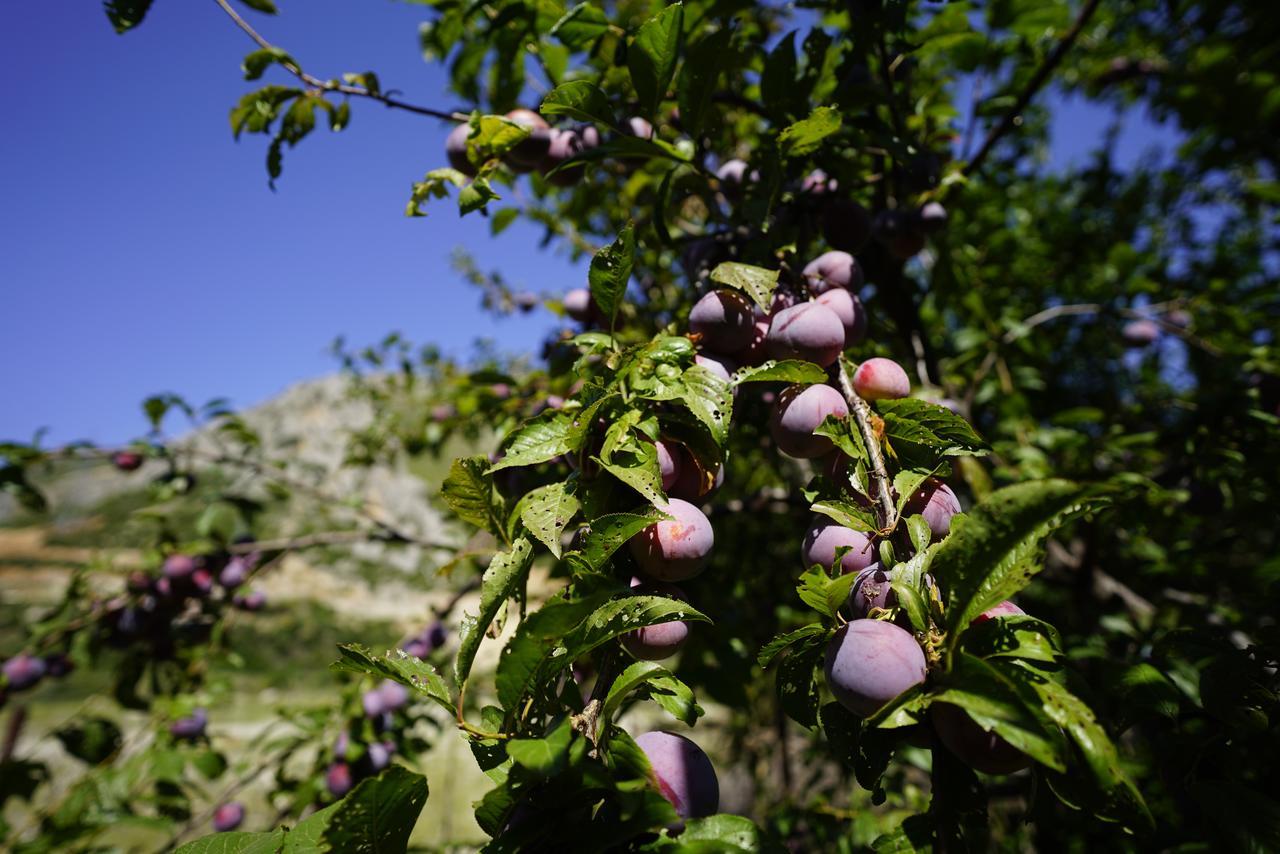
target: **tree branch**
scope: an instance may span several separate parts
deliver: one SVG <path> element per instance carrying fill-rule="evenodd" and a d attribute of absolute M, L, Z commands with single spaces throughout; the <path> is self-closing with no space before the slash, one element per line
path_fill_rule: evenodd
<path fill-rule="evenodd" d="M 892 493 L 892 481 L 889 477 L 880 446 L 880 441 L 872 425 L 873 414 L 867 402 L 856 393 L 842 357 L 839 361 L 839 380 L 841 389 L 860 433 L 871 463 L 871 475 L 875 488 L 878 519 L 882 533 L 891 531 L 897 524 L 896 506 Z"/>
<path fill-rule="evenodd" d="M 280 63 L 284 68 L 308 85 L 319 90 L 336 92 L 347 95 L 368 98 L 379 102 L 390 108 L 399 109 L 414 113 L 457 122 L 466 121 L 470 118 L 467 114 L 454 111 L 448 112 L 412 104 L 363 87 L 339 83 L 333 80 L 322 80 L 306 72 L 295 61 L 287 60 Z M 226 0 L 213 0 L 232 20 L 245 33 L 263 50 L 274 51 L 278 49 L 257 32 Z"/>
<path fill-rule="evenodd" d="M 998 125 L 988 133 L 975 157 L 963 168 L 963 175 L 968 176 L 978 171 L 998 141 L 1019 122 L 1021 115 L 1037 92 L 1041 89 L 1064 58 L 1077 39 L 1084 27 L 1100 5 L 1100 0 L 1087 0 L 1072 26 L 1064 35 L 1020 92 L 1014 105 L 1005 114 Z"/>

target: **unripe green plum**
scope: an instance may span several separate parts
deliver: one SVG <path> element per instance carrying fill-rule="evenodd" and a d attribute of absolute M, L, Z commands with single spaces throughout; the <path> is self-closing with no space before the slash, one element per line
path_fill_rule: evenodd
<path fill-rule="evenodd" d="M 834 200 L 825 210 L 823 216 L 823 232 L 826 243 L 834 249 L 856 254 L 865 246 L 871 234 L 871 217 L 865 208 L 856 202 L 847 200 Z"/>
<path fill-rule="evenodd" d="M 868 322 L 867 314 L 860 299 L 850 292 L 842 289 L 831 289 L 817 296 L 816 302 L 834 312 L 840 320 L 845 330 L 844 346 L 848 348 L 861 343 L 866 337 Z"/>
<path fill-rule="evenodd" d="M 811 293 L 817 295 L 827 292 L 835 288 L 851 290 L 858 290 L 864 285 L 864 274 L 857 260 L 846 251 L 833 250 L 824 253 L 808 263 L 802 270 Z"/>
<path fill-rule="evenodd" d="M 906 397 L 910 392 L 910 381 L 904 369 L 893 360 L 877 357 L 865 361 L 859 365 L 853 377 L 854 388 L 858 395 L 867 400 L 896 399 Z"/>
<path fill-rule="evenodd" d="M 806 569 L 816 564 L 828 570 L 835 561 L 837 548 L 848 546 L 850 550 L 843 555 L 840 564 L 842 574 L 862 571 L 876 562 L 877 552 L 866 534 L 838 524 L 825 517 L 816 517 L 802 540 L 802 566 Z"/>
<path fill-rule="evenodd" d="M 834 363 L 844 347 L 845 328 L 837 314 L 826 306 L 813 302 L 805 302 L 782 310 L 773 316 L 766 338 L 766 346 L 770 355 L 778 359 L 799 359 L 813 362 L 822 367 L 827 367 Z"/>
<path fill-rule="evenodd" d="M 990 774 L 1010 774 L 1028 767 L 1032 763 L 1029 758 L 995 733 L 986 731 L 961 708 L 949 703 L 934 703 L 930 708 L 931 719 L 939 739 L 948 750 L 963 762 L 976 770 Z"/>
<path fill-rule="evenodd" d="M 630 550 L 641 570 L 649 577 L 663 581 L 679 581 L 693 577 L 702 570 L 714 544 L 714 532 L 708 519 L 695 505 L 678 498 L 671 498 L 663 510 L 674 518 L 667 520 L 660 520 L 634 536 L 629 543 Z"/>
<path fill-rule="evenodd" d="M 467 152 L 467 141 L 471 131 L 471 125 L 466 122 L 456 125 L 447 136 L 445 146 L 447 158 L 451 167 L 468 176 L 474 176 L 477 172 L 476 167 L 470 162 Z"/>
<path fill-rule="evenodd" d="M 518 108 L 507 113 L 505 119 L 530 129 L 530 135 L 505 154 L 505 158 L 508 165 L 516 172 L 529 172 L 538 167 L 548 153 L 551 137 L 550 126 L 537 112 L 524 108 Z"/>
<path fill-rule="evenodd" d="M 622 636 L 623 645 L 635 658 L 643 660 L 662 660 L 674 655 L 686 642 L 690 633 L 689 625 L 685 621 L 675 620 L 637 629 Z M 633 583 L 631 594 L 638 596 L 658 596 L 687 601 L 685 594 L 675 585 L 660 583 Z"/>
<path fill-rule="evenodd" d="M 716 352 L 731 353 L 742 350 L 750 344 L 754 328 L 754 318 L 750 302 L 740 294 L 732 290 L 720 289 L 706 294 L 693 307 L 689 316 L 689 326 L 690 332 L 700 335 L 705 345 Z"/>
<path fill-rule="evenodd" d="M 714 767 L 705 753 L 692 740 L 676 734 L 662 731 L 652 731 L 641 735 L 634 740 L 643 751 L 653 769 L 659 790 L 683 819 L 712 815 L 719 810 L 719 786 Z"/>
<path fill-rule="evenodd" d="M 769 426 L 774 442 L 782 452 L 794 458 L 813 459 L 830 452 L 834 446 L 830 439 L 812 432 L 829 416 L 844 417 L 848 415 L 847 403 L 839 392 L 827 385 L 798 386 L 793 385 L 780 394 L 774 406 Z"/>
<path fill-rule="evenodd" d="M 839 703 L 858 716 L 869 717 L 890 701 L 906 690 L 925 681 L 928 672 L 924 654 L 914 637 L 903 628 L 882 620 L 860 619 L 847 623 L 836 632 L 826 651 L 824 667 L 827 683 Z"/>
<path fill-rule="evenodd" d="M 929 478 L 912 495 L 905 508 L 908 515 L 921 514 L 929 526 L 934 542 L 947 536 L 950 531 L 952 517 L 962 509 L 954 493 L 947 485 L 937 478 Z"/>

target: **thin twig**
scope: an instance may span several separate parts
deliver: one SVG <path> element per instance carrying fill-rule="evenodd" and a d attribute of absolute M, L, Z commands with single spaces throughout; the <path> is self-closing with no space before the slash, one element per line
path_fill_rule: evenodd
<path fill-rule="evenodd" d="M 284 60 L 280 64 L 287 70 L 308 85 L 316 89 L 372 99 L 390 107 L 414 113 L 457 122 L 466 121 L 470 118 L 464 113 L 453 111 L 443 111 L 408 103 L 364 87 L 340 83 L 334 80 L 322 80 L 306 72 L 293 60 Z M 247 34 L 262 50 L 274 51 L 278 49 L 257 32 L 226 0 L 214 0 L 239 28 Z"/>
<path fill-rule="evenodd" d="M 860 433 L 871 463 L 871 475 L 874 482 L 880 528 L 882 532 L 892 531 L 897 522 L 896 508 L 892 493 L 891 483 L 880 447 L 880 442 L 872 425 L 873 414 L 867 402 L 855 392 L 843 358 L 839 362 L 839 380 L 842 392 L 845 397 Z"/>
<path fill-rule="evenodd" d="M 968 176 L 977 172 L 999 140 L 1018 123 L 1021 116 L 1034 96 L 1043 86 L 1074 44 L 1084 27 L 1100 5 L 1100 0 L 1087 0 L 1071 28 L 1063 36 L 1020 92 L 1013 106 L 1005 113 L 1000 122 L 985 138 L 977 154 L 963 169 L 963 175 Z"/>

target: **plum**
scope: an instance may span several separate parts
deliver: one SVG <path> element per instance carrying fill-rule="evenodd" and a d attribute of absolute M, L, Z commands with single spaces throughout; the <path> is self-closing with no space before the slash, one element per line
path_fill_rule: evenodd
<path fill-rule="evenodd" d="M 881 620 L 857 619 L 846 624 L 837 631 L 827 648 L 824 665 L 827 683 L 838 702 L 856 715 L 868 717 L 904 691 L 925 681 L 927 669 L 924 653 L 912 635 L 897 625 Z"/>
<path fill-rule="evenodd" d="M 348 732 L 344 730 L 338 736 L 335 740 L 332 751 L 335 758 L 339 760 L 345 759 L 350 746 L 350 737 Z"/>
<path fill-rule="evenodd" d="M 175 739 L 186 740 L 194 740 L 204 735 L 208 719 L 207 710 L 201 707 L 193 710 L 191 715 L 178 718 L 169 725 L 169 732 Z"/>
<path fill-rule="evenodd" d="M 1149 319 L 1138 319 L 1125 324 L 1122 330 L 1122 335 L 1125 345 L 1132 348 L 1142 348 L 1151 345 L 1159 338 L 1161 330 L 1158 324 Z"/>
<path fill-rule="evenodd" d="M 808 263 L 802 270 L 811 293 L 818 295 L 834 289 L 859 290 L 864 284 L 863 271 L 855 258 L 846 251 L 833 250 L 824 253 Z"/>
<path fill-rule="evenodd" d="M 678 480 L 680 473 L 681 452 L 679 446 L 666 440 L 660 439 L 653 443 L 655 445 L 663 490 L 668 493 Z"/>
<path fill-rule="evenodd" d="M 249 565 L 247 560 L 240 556 L 234 556 L 228 561 L 219 574 L 218 581 L 224 587 L 229 589 L 237 587 L 245 582 L 249 575 Z"/>
<path fill-rule="evenodd" d="M 990 774 L 1010 774 L 1028 767 L 1032 763 L 1029 758 L 995 733 L 986 731 L 961 708 L 951 703 L 934 703 L 930 708 L 930 715 L 939 739 L 946 748 L 964 763 L 979 771 Z"/>
<path fill-rule="evenodd" d="M 744 349 L 751 343 L 754 327 L 754 318 L 750 302 L 739 293 L 725 289 L 718 289 L 705 295 L 695 304 L 690 312 L 688 324 L 692 333 L 699 334 L 707 347 L 718 352 L 731 353 Z"/>
<path fill-rule="evenodd" d="M 644 752 L 652 768 L 659 791 L 668 800 L 683 819 L 712 815 L 719 810 L 719 786 L 715 770 L 709 758 L 694 742 L 680 735 L 663 731 L 650 731 L 635 738 L 636 743 Z"/>
<path fill-rule="evenodd" d="M 3 666 L 2 671 L 11 690 L 20 691 L 33 687 L 46 675 L 47 669 L 46 662 L 42 659 L 25 653 L 21 653 L 6 661 Z"/>
<path fill-rule="evenodd" d="M 649 121 L 641 117 L 634 116 L 629 118 L 622 124 L 621 129 L 625 135 L 642 139 L 652 139 L 654 135 L 654 127 Z"/>
<path fill-rule="evenodd" d="M 551 133 L 549 125 L 537 112 L 524 108 L 518 108 L 507 113 L 505 119 L 529 129 L 531 134 L 506 153 L 505 158 L 508 165 L 516 172 L 529 172 L 537 168 L 546 156 L 550 147 Z"/>
<path fill-rule="evenodd" d="M 772 296 L 768 311 L 753 303 L 752 307 L 754 316 L 757 321 L 763 320 L 769 321 L 777 312 L 795 305 L 798 301 L 797 295 L 789 291 L 777 290 Z"/>
<path fill-rule="evenodd" d="M 766 318 L 757 318 L 753 329 L 752 338 L 749 344 L 734 356 L 743 364 L 747 366 L 757 366 L 768 360 L 767 338 L 771 322 Z"/>
<path fill-rule="evenodd" d="M 260 591 L 252 591 L 246 594 L 237 594 L 233 599 L 233 605 L 243 610 L 251 612 L 256 612 L 262 610 L 266 604 L 266 594 Z"/>
<path fill-rule="evenodd" d="M 708 519 L 695 505 L 678 498 L 671 498 L 663 510 L 672 516 L 672 520 L 660 520 L 631 538 L 629 547 L 640 568 L 649 576 L 662 581 L 678 581 L 693 577 L 702 570 L 714 543 L 714 532 Z"/>
<path fill-rule="evenodd" d="M 740 192 L 742 185 L 747 182 L 758 180 L 759 176 L 757 172 L 753 170 L 749 171 L 749 165 L 743 160 L 734 158 L 725 162 L 716 170 L 716 174 L 721 183 L 722 189 L 728 194 L 733 195 Z"/>
<path fill-rule="evenodd" d="M 771 357 L 779 359 L 799 359 L 814 362 L 823 368 L 834 363 L 844 347 L 845 337 L 845 328 L 838 315 L 828 307 L 815 302 L 805 302 L 782 310 L 773 316 L 766 337 L 766 347 Z"/>
<path fill-rule="evenodd" d="M 695 364 L 704 368 L 726 382 L 731 382 L 733 373 L 738 369 L 732 360 L 716 355 L 708 353 L 700 353 L 695 356 Z"/>
<path fill-rule="evenodd" d="M 203 597 L 208 595 L 212 591 L 214 584 L 213 574 L 210 570 L 203 568 L 198 568 L 189 577 L 190 584 L 197 595 Z"/>
<path fill-rule="evenodd" d="M 944 228 L 948 220 L 948 214 L 944 206 L 938 202 L 932 201 L 922 206 L 917 213 L 916 218 L 920 228 L 926 233 L 936 233 Z"/>
<path fill-rule="evenodd" d="M 622 644 L 635 658 L 643 660 L 662 660 L 675 654 L 687 641 L 690 631 L 688 624 L 680 619 L 641 628 L 622 636 Z M 637 583 L 637 578 L 632 586 L 631 593 L 637 596 L 658 596 L 687 601 L 685 594 L 675 585 L 660 583 Z"/>
<path fill-rule="evenodd" d="M 477 169 L 469 160 L 467 152 L 467 141 L 471 131 L 471 123 L 464 122 L 454 127 L 447 136 L 445 144 L 446 156 L 451 167 L 467 176 L 473 176 L 477 174 Z"/>
<path fill-rule="evenodd" d="M 1025 615 L 1026 612 L 1011 601 L 1004 601 L 988 609 L 980 614 L 972 620 L 971 625 L 981 623 L 991 619 L 1000 617 Z"/>
<path fill-rule="evenodd" d="M 853 377 L 854 389 L 860 397 L 869 400 L 895 399 L 906 397 L 910 392 L 910 381 L 904 369 L 893 360 L 877 357 L 865 361 L 859 365 Z"/>
<path fill-rule="evenodd" d="M 841 574 L 863 571 L 876 561 L 877 552 L 866 534 L 838 524 L 825 517 L 816 517 L 803 538 L 801 554 L 803 567 L 807 569 L 815 564 L 829 569 L 835 561 L 837 548 L 847 546 L 852 548 L 840 559 Z"/>
<path fill-rule="evenodd" d="M 888 609 L 896 606 L 896 595 L 892 589 L 893 570 L 885 571 L 880 563 L 874 563 L 861 571 L 854 582 L 849 601 L 850 606 L 855 616 L 859 618 L 867 617 L 873 609 Z"/>
<path fill-rule="evenodd" d="M 872 229 L 875 239 L 886 247 L 893 256 L 904 260 L 916 254 L 923 248 L 925 240 L 923 232 L 912 216 L 900 210 L 882 210 L 875 216 Z"/>
<path fill-rule="evenodd" d="M 383 743 L 374 742 L 367 745 L 364 760 L 368 770 L 372 773 L 377 773 L 389 766 L 391 753 Z"/>
<path fill-rule="evenodd" d="M 599 133 L 593 125 L 585 125 L 577 128 L 559 129 L 551 129 L 547 152 L 540 166 L 544 173 L 549 172 L 564 162 L 589 149 L 596 148 L 600 143 Z M 585 166 L 580 164 L 562 170 L 547 178 L 552 184 L 563 187 L 572 186 L 580 181 L 585 173 Z"/>
<path fill-rule="evenodd" d="M 409 700 L 409 690 L 399 682 L 387 679 L 381 682 L 377 690 L 383 701 L 383 709 L 387 711 L 395 711 L 405 706 Z"/>
<path fill-rule="evenodd" d="M 800 190 L 802 194 L 813 196 L 822 196 L 834 192 L 838 189 L 838 180 L 827 175 L 822 169 L 815 169 L 802 179 Z"/>
<path fill-rule="evenodd" d="M 1187 329 L 1193 324 L 1193 318 L 1191 313 L 1183 309 L 1176 309 L 1167 313 L 1164 318 L 1166 322 L 1180 329 Z"/>
<path fill-rule="evenodd" d="M 864 247 L 871 235 L 871 217 L 867 210 L 861 205 L 851 200 L 834 200 L 824 211 L 822 225 L 825 242 L 834 249 L 855 253 Z"/>
<path fill-rule="evenodd" d="M 130 472 L 137 470 L 143 464 L 144 459 L 142 455 L 138 453 L 130 451 L 119 451 L 112 454 L 110 458 L 111 462 L 119 471 Z"/>
<path fill-rule="evenodd" d="M 190 555 L 180 554 L 174 554 L 167 557 L 162 566 L 162 574 L 168 578 L 183 578 L 190 575 L 198 566 L 196 559 Z"/>
<path fill-rule="evenodd" d="M 235 830 L 242 824 L 245 816 L 245 808 L 240 802 L 232 801 L 219 805 L 215 810 L 212 817 L 212 826 L 216 832 L 227 832 Z"/>
<path fill-rule="evenodd" d="M 950 531 L 952 517 L 962 509 L 954 493 L 947 485 L 937 478 L 928 478 L 912 495 L 905 508 L 908 515 L 921 514 L 929 526 L 934 542 L 943 539 Z"/>
<path fill-rule="evenodd" d="M 816 302 L 828 308 L 835 313 L 840 320 L 845 330 L 844 346 L 847 348 L 861 343 L 866 337 L 868 322 L 867 314 L 860 299 L 850 292 L 842 289 L 831 289 L 817 296 Z"/>
<path fill-rule="evenodd" d="M 336 798 L 340 798 L 347 794 L 353 786 L 353 780 L 350 766 L 344 762 L 335 762 L 328 767 L 325 774 L 325 783 L 330 794 Z"/>
<path fill-rule="evenodd" d="M 667 492 L 668 496 L 692 502 L 709 498 L 723 485 L 724 475 L 723 466 L 716 465 L 713 471 L 696 458 L 687 448 L 681 448 L 679 456 L 679 475 Z"/>
<path fill-rule="evenodd" d="M 782 452 L 794 458 L 813 459 L 830 452 L 834 447 L 830 439 L 812 432 L 829 416 L 845 417 L 849 414 L 846 401 L 838 391 L 828 385 L 814 385 L 808 386 L 792 385 L 777 398 L 768 427 L 775 443 Z"/>
<path fill-rule="evenodd" d="M 588 290 L 583 288 L 577 288 L 567 292 L 562 300 L 565 311 L 572 319 L 585 324 L 594 320 L 598 313 L 596 305 Z"/>

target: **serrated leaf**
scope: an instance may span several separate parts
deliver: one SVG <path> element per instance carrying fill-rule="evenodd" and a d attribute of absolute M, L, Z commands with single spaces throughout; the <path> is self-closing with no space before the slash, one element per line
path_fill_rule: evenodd
<path fill-rule="evenodd" d="M 725 262 L 716 266 L 710 274 L 710 279 L 714 282 L 743 291 L 762 309 L 766 311 L 770 309 L 779 274 L 778 271 L 737 262 Z"/>
<path fill-rule="evenodd" d="M 828 618 L 834 618 L 836 613 L 847 601 L 854 582 L 857 577 L 856 573 L 843 574 L 835 578 L 830 578 L 825 567 L 809 567 L 800 577 L 797 590 L 800 597 L 804 602 Z"/>
<path fill-rule="evenodd" d="M 618 311 L 623 302 L 633 266 L 636 247 L 633 227 L 629 224 L 621 230 L 613 243 L 600 249 L 593 257 L 589 269 L 588 278 L 591 295 L 608 321 L 611 330 L 615 324 Z"/>
<path fill-rule="evenodd" d="M 486 470 L 489 466 L 488 460 L 482 456 L 457 458 L 451 465 L 450 470 L 441 487 L 441 496 L 450 509 L 464 522 L 496 534 L 502 530 L 502 510 L 493 492 L 492 478 Z"/>
<path fill-rule="evenodd" d="M 540 112 L 549 116 L 561 115 L 587 122 L 602 124 L 612 128 L 616 123 L 608 96 L 594 83 L 584 80 L 577 80 L 561 84 L 545 96 L 540 107 Z"/>
<path fill-rule="evenodd" d="M 682 382 L 678 398 L 693 416 L 705 426 L 717 444 L 723 446 L 727 441 L 732 415 L 733 402 L 732 385 L 702 366 L 695 365 L 685 370 L 681 378 Z"/>
<path fill-rule="evenodd" d="M 377 776 L 363 780 L 347 795 L 332 807 L 303 820 L 286 838 L 285 851 L 337 851 L 373 854 L 377 852 L 406 850 L 410 834 L 428 798 L 428 784 L 426 778 L 398 765 L 392 765 Z M 314 829 L 306 827 L 322 815 L 323 819 Z"/>
<path fill-rule="evenodd" d="M 511 467 L 532 465 L 548 461 L 562 455 L 579 449 L 581 441 L 581 433 L 574 428 L 574 414 L 562 411 L 547 411 L 526 422 L 505 440 L 504 456 L 494 464 L 487 467 L 486 475 Z"/>
<path fill-rule="evenodd" d="M 276 63 L 283 64 L 295 62 L 288 53 L 277 47 L 255 50 L 247 55 L 242 62 L 242 67 L 246 80 L 258 80 L 269 66 Z"/>
<path fill-rule="evenodd" d="M 118 726 L 110 720 L 99 717 L 89 717 L 78 724 L 65 726 L 57 730 L 54 734 L 68 754 L 91 765 L 97 765 L 116 753 L 122 743 L 122 735 Z"/>
<path fill-rule="evenodd" d="M 826 499 L 815 502 L 811 508 L 813 512 L 826 516 L 841 525 L 857 531 L 866 532 L 876 531 L 878 527 L 874 512 L 870 509 L 849 501 L 833 499 Z"/>
<path fill-rule="evenodd" d="M 832 107 L 820 106 L 813 111 L 810 116 L 785 128 L 778 136 L 778 144 L 780 153 L 783 158 L 808 156 L 818 150 L 826 139 L 840 130 L 842 121 L 839 111 Z"/>
<path fill-rule="evenodd" d="M 752 382 L 772 382 L 777 381 L 805 385 L 825 383 L 827 379 L 826 371 L 812 362 L 796 360 L 770 360 L 754 367 L 747 367 L 740 369 L 732 375 L 731 379 L 734 386 Z"/>
<path fill-rule="evenodd" d="M 657 676 L 648 683 L 647 690 L 651 699 L 675 719 L 689 726 L 693 726 L 704 713 L 702 707 L 698 704 L 691 688 L 681 680 L 671 674 Z"/>
<path fill-rule="evenodd" d="M 751 820 L 741 816 L 722 813 L 706 817 L 690 819 L 685 824 L 679 836 L 680 850 L 695 852 L 717 852 L 721 854 L 752 854 L 774 850 L 765 836 Z"/>
<path fill-rule="evenodd" d="M 869 464 L 870 456 L 865 445 L 860 431 L 852 418 L 830 415 L 812 432 L 830 438 L 835 446 L 855 463 Z"/>
<path fill-rule="evenodd" d="M 470 162 L 479 169 L 489 161 L 500 158 L 526 140 L 531 132 L 530 128 L 497 115 L 473 115 L 471 122 L 472 131 L 467 138 L 467 155 Z"/>
<path fill-rule="evenodd" d="M 490 201 L 500 200 L 501 196 L 493 189 L 489 180 L 484 175 L 479 175 L 463 186 L 458 196 L 458 202 L 460 215 L 464 216 L 469 213 L 485 208 Z"/>
<path fill-rule="evenodd" d="M 946 457 L 961 455 L 981 455 L 989 452 L 989 446 L 964 419 L 945 407 L 919 399 L 877 400 L 874 407 L 884 421 L 883 439 L 891 453 L 909 462 L 914 468 L 933 469 Z"/>
<path fill-rule="evenodd" d="M 827 637 L 824 633 L 806 635 L 789 646 L 787 655 L 778 666 L 776 677 L 776 690 L 781 708 L 788 717 L 809 729 L 817 724 L 819 699 L 816 672 L 827 647 Z"/>
<path fill-rule="evenodd" d="M 566 526 L 576 515 L 581 507 L 573 484 L 565 482 L 558 482 L 537 488 L 524 497 L 521 507 L 521 521 L 531 534 L 544 544 L 558 559 L 561 555 L 561 537 Z"/>
<path fill-rule="evenodd" d="M 548 35 L 559 40 L 565 47 L 575 51 L 584 49 L 609 31 L 609 22 L 603 11 L 597 6 L 589 2 L 583 2 L 575 6 L 564 14 L 551 28 Z"/>
<path fill-rule="evenodd" d="M 588 532 L 583 536 L 580 548 L 566 554 L 566 558 L 576 571 L 595 572 L 602 570 L 614 552 L 643 529 L 656 522 L 671 517 L 655 507 L 649 505 L 641 512 L 607 514 L 591 521 Z"/>
<path fill-rule="evenodd" d="M 542 776 L 549 776 L 558 772 L 568 757 L 573 731 L 569 719 L 567 717 L 544 738 L 532 739 L 523 738 L 507 741 L 507 753 L 514 762 L 526 769 Z"/>
<path fill-rule="evenodd" d="M 187 843 L 177 848 L 175 854 L 277 854 L 286 840 L 286 832 L 283 828 L 270 832 L 227 832 L 215 833 Z"/>
<path fill-rule="evenodd" d="M 274 0 L 240 0 L 241 3 L 251 9 L 267 14 L 277 14 L 278 10 L 273 1 Z"/>
<path fill-rule="evenodd" d="M 459 639 L 459 647 L 455 661 L 455 681 L 459 686 L 466 681 L 483 636 L 500 608 L 516 593 L 523 583 L 527 572 L 532 562 L 533 551 L 531 543 L 522 536 L 514 542 L 509 551 L 496 554 L 482 576 L 480 609 L 475 622 L 469 626 L 465 623 Z"/>
<path fill-rule="evenodd" d="M 665 8 L 657 15 L 641 26 L 628 48 L 627 59 L 632 81 L 644 113 L 650 116 L 656 115 L 658 106 L 664 97 L 673 77 L 683 35 L 683 7 L 681 3 L 675 3 Z"/>
<path fill-rule="evenodd" d="M 777 655 L 790 646 L 808 637 L 820 635 L 825 637 L 831 634 L 831 630 L 827 627 L 820 623 L 812 623 L 793 631 L 777 635 L 762 647 L 757 657 L 757 663 L 763 669 L 767 669 Z"/>
<path fill-rule="evenodd" d="M 600 456 L 594 458 L 610 474 L 635 490 L 648 501 L 657 505 L 665 505 L 666 497 L 662 487 L 656 447 L 652 442 L 643 441 L 630 429 L 639 412 L 632 409 L 632 419 L 624 419 L 614 423 L 607 434 Z"/>
<path fill-rule="evenodd" d="M 626 697 L 649 681 L 671 674 L 666 668 L 654 661 L 636 661 L 626 667 L 614 680 L 609 689 L 601 710 L 601 719 L 606 727 L 621 706 Z"/>
<path fill-rule="evenodd" d="M 450 712 L 454 711 L 452 696 L 447 684 L 434 666 L 402 650 L 398 649 L 385 655 L 378 655 L 359 644 L 340 644 L 338 648 L 342 658 L 332 665 L 334 669 L 350 672 L 365 673 L 392 680 L 408 687 L 423 697 L 431 700 Z"/>
<path fill-rule="evenodd" d="M 1050 663 L 1059 662 L 1062 657 L 1061 640 L 1055 627 L 1033 617 L 1020 615 L 1009 615 L 989 618 L 970 625 L 962 634 L 961 647 L 967 652 L 980 658 L 1007 657 Z"/>
<path fill-rule="evenodd" d="M 929 630 L 929 609 L 924 588 L 926 575 L 931 563 L 935 547 L 928 546 L 926 541 L 926 545 L 918 548 L 917 553 L 909 560 L 896 565 L 893 569 L 890 583 L 898 605 L 907 616 L 914 631 L 923 633 Z"/>

